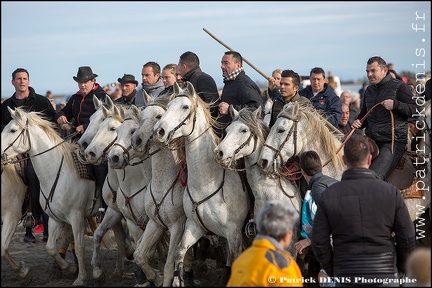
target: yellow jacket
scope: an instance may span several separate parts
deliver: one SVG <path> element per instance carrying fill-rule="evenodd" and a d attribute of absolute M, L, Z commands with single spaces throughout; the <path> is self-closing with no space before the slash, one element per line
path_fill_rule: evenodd
<path fill-rule="evenodd" d="M 232 264 L 231 275 L 227 285 L 228 287 L 239 286 L 262 286 L 260 287 L 270 286 L 275 287 L 280 286 L 303 287 L 302 275 L 298 266 L 294 259 L 288 252 L 273 244 L 269 237 L 264 237 L 254 240 L 251 246 L 244 251 Z"/>

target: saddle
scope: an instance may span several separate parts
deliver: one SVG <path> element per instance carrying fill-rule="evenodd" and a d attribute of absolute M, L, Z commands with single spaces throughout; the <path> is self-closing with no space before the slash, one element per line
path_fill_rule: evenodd
<path fill-rule="evenodd" d="M 411 198 L 420 198 L 424 197 L 424 190 L 421 189 L 419 182 L 423 180 L 416 176 L 416 170 L 411 159 L 409 151 L 405 151 L 397 166 L 390 174 L 387 178 L 386 181 L 395 185 L 401 192 L 404 199 Z"/>
<path fill-rule="evenodd" d="M 84 164 L 80 162 L 77 155 L 75 151 L 71 152 L 73 160 L 74 160 L 75 166 L 80 177 L 86 179 L 95 181 L 96 178 L 95 177 L 94 172 L 90 164 Z"/>

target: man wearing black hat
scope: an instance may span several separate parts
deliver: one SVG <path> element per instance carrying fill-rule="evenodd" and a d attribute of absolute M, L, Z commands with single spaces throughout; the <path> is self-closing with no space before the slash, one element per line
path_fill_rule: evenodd
<path fill-rule="evenodd" d="M 135 97 L 137 96 L 137 92 L 136 88 L 138 85 L 138 81 L 136 81 L 134 76 L 130 74 L 124 74 L 123 78 L 118 78 L 118 82 L 120 83 L 122 91 L 122 97 L 119 98 L 114 101 L 114 103 L 130 105 L 135 104 L 133 105 L 140 106 L 144 106 L 144 99 L 141 97 Z"/>
<path fill-rule="evenodd" d="M 82 135 L 89 124 L 91 115 L 96 111 L 93 100 L 93 95 L 103 102 L 105 102 L 105 97 L 109 97 L 100 85 L 96 82 L 95 78 L 99 75 L 93 73 L 91 67 L 87 66 L 83 66 L 78 68 L 77 77 L 73 76 L 73 78 L 78 84 L 79 91 L 72 95 L 66 105 L 66 106 L 56 113 L 55 118 L 58 124 L 62 125 L 71 122 L 72 127 L 76 127 L 76 131 L 78 135 Z M 102 189 L 108 170 L 107 162 L 103 162 L 102 164 L 93 166 L 94 168 L 96 179 L 96 185 Z M 105 208 L 107 207 L 105 203 L 103 203 Z"/>

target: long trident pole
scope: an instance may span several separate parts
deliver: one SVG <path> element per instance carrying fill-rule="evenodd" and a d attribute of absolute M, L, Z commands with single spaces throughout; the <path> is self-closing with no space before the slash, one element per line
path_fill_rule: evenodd
<path fill-rule="evenodd" d="M 245 62 L 262 76 L 267 80 L 270 78 L 260 70 L 257 68 L 251 63 L 246 59 L 243 57 L 242 57 L 244 62 Z M 234 49 L 230 48 L 230 47 L 220 40 L 207 30 L 208 29 L 203 28 L 204 31 L 208 34 L 214 39 L 229 50 L 231 51 L 235 51 Z"/>

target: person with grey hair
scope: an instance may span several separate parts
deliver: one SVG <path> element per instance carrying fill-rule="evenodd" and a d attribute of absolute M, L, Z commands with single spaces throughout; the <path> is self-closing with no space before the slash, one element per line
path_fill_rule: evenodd
<path fill-rule="evenodd" d="M 302 276 L 299 267 L 292 256 L 286 250 L 289 246 L 292 240 L 294 225 L 298 225 L 299 216 L 295 210 L 288 202 L 280 200 L 273 200 L 266 203 L 266 205 L 260 209 L 257 215 L 257 229 L 258 233 L 251 246 L 244 251 L 232 264 L 231 275 L 227 285 L 228 287 L 239 286 L 292 286 L 303 287 Z"/>

